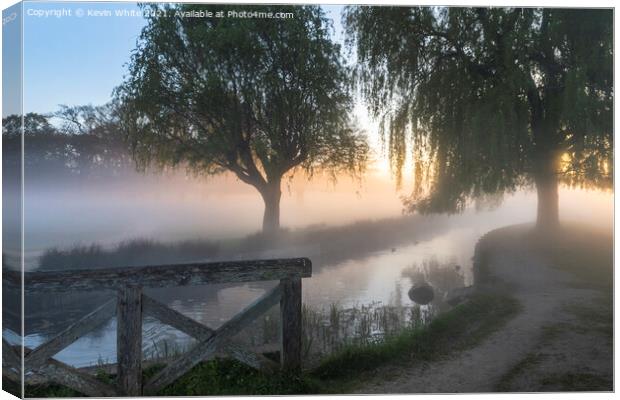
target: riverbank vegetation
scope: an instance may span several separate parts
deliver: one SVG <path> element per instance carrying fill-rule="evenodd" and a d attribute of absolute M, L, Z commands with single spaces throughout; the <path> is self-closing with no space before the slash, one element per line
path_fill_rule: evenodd
<path fill-rule="evenodd" d="M 130 266 L 221 260 L 242 257 L 252 257 L 262 252 L 276 250 L 287 250 L 311 247 L 320 250 L 320 260 L 313 260 L 313 267 L 320 267 L 321 262 L 325 264 L 333 264 L 350 258 L 363 256 L 372 252 L 415 242 L 421 240 L 427 240 L 449 228 L 451 220 L 446 216 L 432 216 L 408 215 L 400 217 L 371 220 L 363 220 L 349 224 L 338 226 L 317 225 L 293 230 L 283 229 L 274 234 L 255 233 L 243 237 L 217 240 L 205 239 L 170 243 L 144 238 L 138 238 L 120 243 L 112 248 L 106 248 L 96 243 L 75 246 L 68 248 L 50 248 L 40 256 L 38 266 L 39 270 L 72 269 Z"/>
<path fill-rule="evenodd" d="M 469 301 L 437 317 L 428 323 L 409 327 L 378 340 L 353 342 L 320 362 L 317 366 L 298 375 L 281 374 L 268 374 L 255 370 L 230 359 L 217 359 L 201 363 L 180 379 L 162 391 L 160 395 L 232 395 L 345 393 L 360 383 L 362 377 L 389 363 L 427 362 L 460 350 L 474 346 L 500 326 L 519 310 L 518 304 L 511 298 L 495 294 L 477 294 Z M 26 397 L 77 397 L 79 393 L 55 384 L 42 384 L 26 386 Z M 144 373 L 146 379 L 158 371 L 163 365 L 155 365 L 145 369 Z M 96 377 L 105 382 L 115 379 L 113 375 L 101 371 Z"/>
<path fill-rule="evenodd" d="M 548 260 L 551 266 L 557 269 L 568 272 L 575 277 L 575 285 L 600 290 L 611 297 L 613 289 L 613 242 L 612 231 L 576 223 L 564 223 L 562 228 L 551 234 L 547 233 L 531 236 L 532 249 Z"/>
<path fill-rule="evenodd" d="M 162 391 L 160 395 L 217 395 L 349 393 L 359 388 L 372 377 L 394 368 L 432 362 L 476 346 L 519 312 L 520 304 L 506 291 L 501 292 L 484 290 L 477 292 L 466 301 L 426 322 L 419 318 L 408 325 L 403 324 L 399 330 L 364 340 L 353 340 L 342 344 L 334 352 L 315 363 L 298 375 L 266 374 L 247 367 L 233 360 L 217 359 L 201 363 L 179 380 Z M 572 332 L 588 335 L 595 333 L 611 340 L 612 332 L 609 282 L 613 271 L 611 236 L 607 233 L 571 225 L 546 242 L 532 233 L 524 237 L 530 242 L 531 248 L 547 259 L 554 268 L 572 273 L 576 287 L 584 287 L 599 293 L 600 305 L 594 308 L 587 304 L 566 304 L 566 312 L 576 317 L 572 326 L 545 326 L 541 343 L 551 343 L 559 337 Z M 603 391 L 609 383 L 605 376 L 574 375 L 570 371 L 543 377 L 542 385 L 550 390 L 585 390 L 600 387 Z M 514 390 L 514 385 L 530 369 L 534 370 L 545 362 L 544 355 L 527 353 L 522 361 L 507 371 L 496 390 Z M 28 397 L 75 396 L 79 394 L 59 386 L 46 384 L 26 387 Z M 487 259 L 479 256 L 476 265 L 477 277 L 488 286 L 492 281 Z M 304 308 L 304 327 L 305 333 L 321 324 L 308 308 Z M 328 325 L 343 323 L 342 311 L 333 306 Z M 157 364 L 144 369 L 145 376 L 155 373 L 162 366 Z M 113 375 L 101 372 L 98 378 L 107 381 L 114 379 Z M 507 230 L 494 231 L 490 236 L 496 236 Z M 278 353 L 270 353 L 270 357 L 277 359 Z"/>

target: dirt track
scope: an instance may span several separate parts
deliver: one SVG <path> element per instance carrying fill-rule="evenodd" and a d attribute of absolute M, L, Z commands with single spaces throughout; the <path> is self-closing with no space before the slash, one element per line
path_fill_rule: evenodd
<path fill-rule="evenodd" d="M 613 362 L 612 339 L 602 325 L 607 322 L 598 320 L 584 321 L 584 312 L 600 309 L 601 293 L 594 290 L 579 288 L 573 276 L 553 268 L 531 255 L 520 238 L 528 227 L 520 226 L 494 232 L 486 236 L 479 245 L 479 251 L 486 251 L 489 282 L 480 290 L 506 290 L 521 303 L 522 311 L 500 329 L 489 336 L 477 347 L 457 353 L 448 358 L 422 365 L 418 363 L 409 368 L 389 366 L 380 369 L 375 380 L 362 387 L 357 393 L 453 393 L 457 392 L 532 391 L 593 390 L 612 390 Z"/>

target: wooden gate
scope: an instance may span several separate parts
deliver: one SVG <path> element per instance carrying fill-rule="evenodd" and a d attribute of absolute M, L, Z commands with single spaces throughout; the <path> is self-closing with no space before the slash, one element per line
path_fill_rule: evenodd
<path fill-rule="evenodd" d="M 40 292 L 64 292 L 112 289 L 117 291 L 117 298 L 108 301 L 36 349 L 24 349 L 24 372 L 31 372 L 90 396 L 130 396 L 151 395 L 173 382 L 199 363 L 214 357 L 217 351 L 222 350 L 234 358 L 257 369 L 274 370 L 279 366 L 262 355 L 244 348 L 231 337 L 279 302 L 281 319 L 280 367 L 289 370 L 299 370 L 301 363 L 301 279 L 312 275 L 311 261 L 306 258 L 288 259 L 186 264 L 85 270 L 71 270 L 25 273 L 23 289 L 25 293 Z M 279 280 L 278 285 L 218 328 L 214 330 L 143 294 L 143 288 L 155 288 L 222 283 L 265 281 Z M 117 320 L 117 387 L 104 384 L 89 374 L 51 358 L 56 354 L 89 332 L 101 326 L 116 315 Z M 142 319 L 146 314 L 197 339 L 197 344 L 172 362 L 146 382 L 142 382 Z M 3 339 L 3 373 L 9 377 L 19 377 L 22 367 L 17 350 Z M 13 286 L 19 286 L 22 275 L 18 272 L 4 272 L 4 278 Z M 24 374 L 27 383 L 29 376 Z"/>

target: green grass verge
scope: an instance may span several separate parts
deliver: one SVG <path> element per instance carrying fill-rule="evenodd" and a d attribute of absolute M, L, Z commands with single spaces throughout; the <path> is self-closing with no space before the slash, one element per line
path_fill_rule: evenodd
<path fill-rule="evenodd" d="M 566 373 L 564 374 L 551 375 L 542 379 L 543 389 L 540 391 L 568 391 L 572 392 L 577 391 L 609 391 L 613 390 L 613 383 L 612 379 L 589 373 Z"/>
<path fill-rule="evenodd" d="M 37 398 L 50 397 L 54 398 L 69 397 L 73 398 L 76 397 L 86 397 L 86 396 L 74 390 L 61 385 L 55 384 L 43 384 L 45 385 L 27 386 L 26 385 L 25 398 Z"/>
<path fill-rule="evenodd" d="M 296 375 L 281 373 L 270 374 L 261 372 L 231 359 L 218 359 L 199 364 L 188 373 L 161 391 L 158 395 L 169 396 L 202 396 L 207 395 L 211 396 L 230 395 L 284 395 L 320 393 L 321 389 L 319 384 L 305 375 Z"/>
<path fill-rule="evenodd" d="M 429 361 L 455 351 L 473 347 L 515 315 L 520 309 L 518 302 L 510 297 L 497 294 L 477 294 L 468 301 L 437 317 L 427 326 L 417 329 L 408 330 L 387 339 L 383 343 L 364 345 L 352 345 L 324 360 L 319 367 L 314 370 L 311 375 L 321 379 L 332 380 L 352 377 L 362 372 L 372 371 L 380 366 L 389 362 L 400 361 L 411 363 L 417 361 Z"/>
<path fill-rule="evenodd" d="M 533 249 L 547 259 L 552 267 L 571 273 L 575 278 L 575 286 L 595 289 L 611 293 L 613 289 L 613 241 L 612 232 L 578 224 L 563 224 L 560 230 L 551 234 L 542 235 L 538 234 L 531 235 L 530 239 Z"/>
<path fill-rule="evenodd" d="M 281 373 L 269 374 L 261 372 L 231 359 L 215 359 L 210 361 L 199 364 L 181 378 L 158 393 L 161 396 L 189 396 L 254 395 L 286 395 L 319 393 L 321 390 L 318 382 L 305 375 L 290 375 Z M 52 383 L 26 386 L 26 397 L 34 398 L 51 397 L 84 397 L 81 393 L 60 385 Z M 143 381 L 145 382 L 164 366 L 157 365 L 145 369 L 143 373 Z M 97 374 L 96 378 L 105 383 L 112 384 L 115 377 L 110 375 Z M 6 389 L 13 389 L 12 393 L 19 393 L 19 386 L 12 382 L 8 382 L 8 387 L 3 383 Z"/>

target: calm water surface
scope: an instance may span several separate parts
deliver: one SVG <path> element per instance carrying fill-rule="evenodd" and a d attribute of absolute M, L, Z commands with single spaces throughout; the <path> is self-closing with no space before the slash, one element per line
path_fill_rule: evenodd
<path fill-rule="evenodd" d="M 446 229 L 415 242 L 362 255 L 332 264 L 315 263 L 313 277 L 303 280 L 303 302 L 314 309 L 328 312 L 330 305 L 335 304 L 344 309 L 372 304 L 410 307 L 413 303 L 406 294 L 411 286 L 422 281 L 430 282 L 437 292 L 434 302 L 441 302 L 448 291 L 459 286 L 468 286 L 473 283 L 472 258 L 476 242 L 486 232 L 502 226 L 533 221 L 535 211 L 535 197 L 530 193 L 521 193 L 506 199 L 501 206 L 491 211 L 477 213 L 471 210 L 463 215 L 454 217 Z M 130 237 L 142 236 L 151 232 L 171 232 L 160 228 L 161 221 L 153 219 L 158 214 L 174 232 L 176 238 L 193 216 L 195 222 L 184 236 L 191 237 L 196 224 L 204 226 L 204 221 L 195 221 L 194 210 L 209 210 L 202 201 L 187 200 L 193 207 L 181 208 L 173 214 L 149 204 L 145 207 L 123 205 L 120 210 L 115 203 L 105 210 L 106 203 L 60 204 L 60 200 L 45 204 L 39 199 L 32 205 L 41 208 L 36 212 L 42 215 L 39 226 L 31 226 L 32 238 L 31 260 L 35 260 L 41 249 L 54 245 L 48 241 L 59 221 L 68 219 L 71 212 L 82 209 L 81 215 L 94 215 L 91 221 L 75 218 L 71 224 L 74 229 L 65 229 L 57 236 L 60 245 L 78 243 L 87 227 L 99 224 L 101 235 L 91 240 L 104 242 L 109 232 L 125 232 L 121 224 L 125 223 L 134 229 Z M 148 291 L 150 295 L 179 311 L 211 327 L 216 328 L 273 286 L 276 282 L 256 282 L 240 285 L 216 285 L 175 289 L 161 289 Z M 347 216 L 338 223 L 347 223 L 362 215 L 361 211 L 348 214 L 343 210 L 357 208 L 368 211 L 379 198 L 366 197 L 356 203 L 350 199 L 354 207 L 339 204 L 340 209 L 322 213 L 327 198 L 338 196 L 332 193 L 314 195 L 310 193 L 302 200 L 294 196 L 283 202 L 283 220 L 294 221 L 292 227 L 327 222 L 335 215 Z M 99 362 L 115 362 L 116 320 L 111 320 L 107 325 L 83 337 L 57 355 L 56 359 L 75 366 L 95 365 Z M 592 196 L 591 192 L 575 192 L 563 193 L 562 212 L 564 217 L 601 224 L 606 222 L 611 226 L 613 199 L 611 195 Z M 147 355 L 163 340 L 182 347 L 190 345 L 192 340 L 184 334 L 147 318 L 144 323 L 143 344 Z M 46 314 L 33 317 L 38 321 L 25 338 L 26 345 L 32 348 L 46 341 L 60 329 L 59 324 L 47 323 L 54 320 L 54 315 Z M 283 256 L 307 256 L 314 260 L 320 259 L 320 249 L 310 245 L 306 248 L 266 252 L 254 258 L 269 258 Z M 367 215 L 370 219 L 398 215 L 398 202 L 394 202 L 392 209 L 380 209 L 377 215 Z M 19 342 L 16 336 L 5 328 L 4 337 L 13 342 Z M 43 213 L 49 204 L 58 204 L 53 213 Z M 67 311 L 61 303 L 57 308 L 60 314 Z M 252 231 L 248 226 L 240 226 L 239 231 Z M 257 212 L 253 212 L 248 220 L 255 221 Z M 324 214 L 328 215 L 327 220 L 319 220 Z M 101 212 L 92 214 L 95 207 Z M 587 201 L 590 207 L 581 207 Z M 141 226 L 137 220 L 144 221 Z"/>
<path fill-rule="evenodd" d="M 443 271 L 454 277 L 457 285 L 463 286 L 472 284 L 471 260 L 475 243 L 481 232 L 473 227 L 453 230 L 429 240 L 371 254 L 364 258 L 323 266 L 309 278 L 303 280 L 303 302 L 314 309 L 326 311 L 332 303 L 344 308 L 371 304 L 398 305 L 406 306 L 414 304 L 407 296 L 407 292 L 420 272 L 433 284 L 433 272 Z M 216 328 L 276 284 L 275 281 L 240 285 L 216 285 L 193 288 L 189 290 L 152 290 L 152 295 L 157 298 L 177 298 L 166 301 L 171 307 L 211 327 Z M 57 355 L 56 359 L 75 366 L 87 366 L 102 362 L 115 362 L 116 320 L 111 320 L 106 326 L 83 337 Z M 191 344 L 192 339 L 180 332 L 160 324 L 156 320 L 145 319 L 143 344 L 147 354 L 164 339 L 182 346 Z M 41 328 L 41 332 L 28 334 L 25 340 L 27 347 L 36 347 L 45 341 L 53 333 Z M 441 286 L 441 281 L 437 281 L 436 286 Z M 445 294 L 438 291 L 438 296 Z"/>

